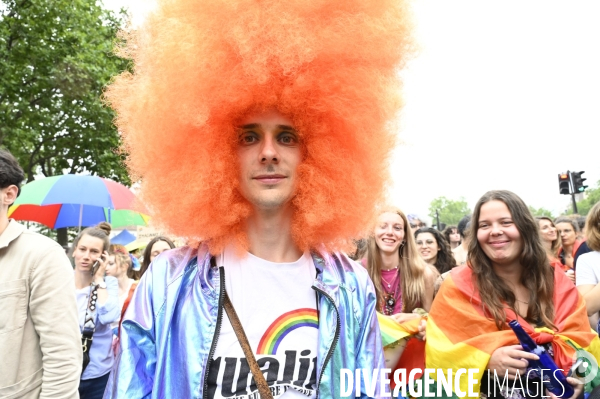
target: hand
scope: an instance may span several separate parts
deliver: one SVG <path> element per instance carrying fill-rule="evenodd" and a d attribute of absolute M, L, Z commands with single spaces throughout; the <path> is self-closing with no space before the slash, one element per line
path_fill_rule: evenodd
<path fill-rule="evenodd" d="M 426 321 L 424 318 L 420 323 L 418 328 L 419 330 L 419 332 L 414 336 L 418 339 L 422 341 L 425 341 L 426 339 Z"/>
<path fill-rule="evenodd" d="M 574 399 L 578 398 L 581 394 L 584 388 L 584 384 L 580 381 L 577 379 L 573 377 L 567 377 L 567 382 L 574 387 L 574 395 L 569 398 L 562 398 L 565 399 Z M 546 392 L 550 397 L 552 399 L 559 399 L 555 395 L 550 392 L 546 391 Z"/>
<path fill-rule="evenodd" d="M 575 279 L 576 279 L 575 275 L 575 271 L 571 269 L 570 270 L 566 272 L 566 276 L 574 283 L 575 283 Z"/>
<path fill-rule="evenodd" d="M 389 316 L 397 322 L 397 323 L 402 324 L 414 319 L 419 318 L 421 318 L 421 316 L 417 314 L 411 313 L 399 313 Z"/>
<path fill-rule="evenodd" d="M 491 371 L 495 370 L 499 377 L 502 379 L 508 370 L 508 378 L 511 380 L 516 380 L 518 370 L 519 376 L 526 375 L 528 363 L 527 359 L 532 360 L 536 360 L 540 359 L 537 355 L 524 351 L 520 345 L 512 345 L 514 346 L 500 347 L 494 351 L 488 363 L 487 369 Z"/>
<path fill-rule="evenodd" d="M 108 257 L 109 255 L 107 251 L 105 251 L 95 260 L 98 261 L 98 265 L 97 270 L 93 277 L 94 282 L 98 283 L 99 282 L 104 281 L 105 272 L 108 261 Z"/>

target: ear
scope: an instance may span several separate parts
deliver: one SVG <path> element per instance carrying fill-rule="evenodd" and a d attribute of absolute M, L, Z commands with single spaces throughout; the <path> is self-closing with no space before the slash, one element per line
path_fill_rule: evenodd
<path fill-rule="evenodd" d="M 19 190 L 16 185 L 11 185 L 1 190 L 2 195 L 1 198 L 1 204 L 8 207 L 13 204 L 16 200 L 18 193 Z"/>

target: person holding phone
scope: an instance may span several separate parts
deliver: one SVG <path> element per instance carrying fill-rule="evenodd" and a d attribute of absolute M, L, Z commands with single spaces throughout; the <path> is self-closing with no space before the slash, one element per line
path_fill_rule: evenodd
<path fill-rule="evenodd" d="M 84 229 L 75 239 L 72 246 L 72 254 L 75 265 L 75 275 L 76 295 L 80 328 L 84 331 L 84 326 L 90 330 L 93 338 L 87 341 L 89 360 L 87 366 L 84 352 L 84 366 L 79 387 L 80 399 L 97 399 L 102 398 L 113 363 L 114 357 L 112 347 L 112 333 L 111 324 L 119 319 L 120 313 L 118 280 L 114 277 L 105 275 L 110 243 L 109 238 L 111 227 L 108 223 L 102 222 L 98 226 Z"/>

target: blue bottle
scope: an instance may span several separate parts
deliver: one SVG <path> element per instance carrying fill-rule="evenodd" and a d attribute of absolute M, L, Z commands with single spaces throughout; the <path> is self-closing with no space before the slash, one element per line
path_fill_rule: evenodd
<path fill-rule="evenodd" d="M 537 355 L 540 360 L 528 360 L 529 363 L 528 370 L 535 370 L 528 374 L 533 377 L 542 377 L 543 386 L 550 392 L 560 398 L 570 398 L 574 393 L 574 389 L 567 381 L 563 371 L 559 369 L 551 357 L 547 352 L 544 347 L 537 345 L 534 341 L 521 326 L 516 320 L 513 320 L 508 323 L 513 330 L 524 350 Z"/>

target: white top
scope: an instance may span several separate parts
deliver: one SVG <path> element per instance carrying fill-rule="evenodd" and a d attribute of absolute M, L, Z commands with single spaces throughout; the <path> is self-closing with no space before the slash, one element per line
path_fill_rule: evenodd
<path fill-rule="evenodd" d="M 119 316 L 117 320 L 115 322 L 111 323 L 111 327 L 114 331 L 114 329 L 119 327 L 120 319 L 120 314 L 123 308 L 125 301 L 127 298 L 132 285 L 135 281 L 134 279 L 128 279 L 126 288 L 122 294 L 119 294 Z"/>
<path fill-rule="evenodd" d="M 577 286 L 584 285 L 597 285 L 600 281 L 600 252 L 594 251 L 580 255 L 577 261 L 576 284 Z"/>
<path fill-rule="evenodd" d="M 316 390 L 316 370 L 318 330 L 317 296 L 312 287 L 316 274 L 316 269 L 309 254 L 305 253 L 298 261 L 290 263 L 273 263 L 249 254 L 242 258 L 237 257 L 233 248 L 227 248 L 222 256 L 217 258 L 218 266 L 224 265 L 226 289 L 247 336 L 251 347 L 275 398 L 314 398 Z M 227 315 L 224 311 L 221 327 L 208 381 L 209 397 L 220 398 L 255 398 L 258 392 L 256 387 L 249 387 L 252 376 L 240 345 Z"/>
<path fill-rule="evenodd" d="M 112 348 L 112 332 L 111 323 L 120 317 L 120 310 L 118 300 L 118 281 L 115 277 L 107 276 L 105 278 L 108 294 L 108 298 L 104 304 L 97 303 L 95 326 L 96 326 L 93 336 L 93 341 L 90 353 L 90 362 L 80 379 L 85 380 L 101 377 L 111 371 L 114 358 Z M 90 287 L 86 287 L 76 291 L 76 296 L 80 328 L 83 329 L 84 320 L 88 303 L 88 298 L 90 291 Z"/>

